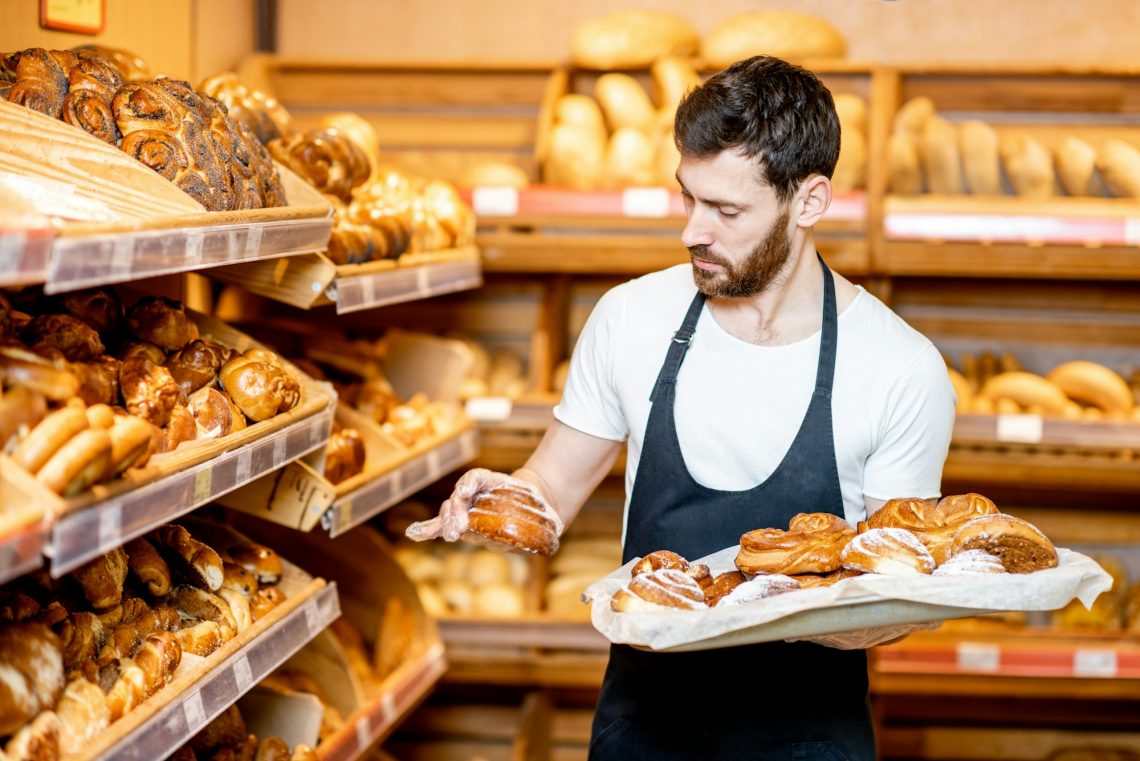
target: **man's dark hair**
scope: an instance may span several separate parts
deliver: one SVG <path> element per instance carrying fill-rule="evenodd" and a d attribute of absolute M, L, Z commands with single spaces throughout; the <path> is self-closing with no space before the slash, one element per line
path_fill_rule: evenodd
<path fill-rule="evenodd" d="M 815 75 L 802 68 L 770 56 L 757 56 L 733 64 L 687 94 L 677 109 L 674 128 L 675 141 L 682 155 L 700 158 L 712 157 L 727 149 L 739 150 L 748 157 L 758 159 L 762 179 L 773 187 L 780 202 L 789 200 L 802 181 L 814 173 L 831 178 L 839 155 L 840 127 L 831 93 Z"/>

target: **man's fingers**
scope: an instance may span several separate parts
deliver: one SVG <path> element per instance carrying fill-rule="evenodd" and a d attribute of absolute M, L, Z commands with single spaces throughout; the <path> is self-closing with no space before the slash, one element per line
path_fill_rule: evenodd
<path fill-rule="evenodd" d="M 435 539 L 440 537 L 443 531 L 443 527 L 441 517 L 437 517 L 424 521 L 414 523 L 407 527 L 405 534 L 407 538 L 417 542 Z"/>
<path fill-rule="evenodd" d="M 454 496 L 441 505 L 440 517 L 442 524 L 442 536 L 447 541 L 453 542 L 459 540 L 467 528 L 468 522 L 467 510 L 469 503 Z"/>

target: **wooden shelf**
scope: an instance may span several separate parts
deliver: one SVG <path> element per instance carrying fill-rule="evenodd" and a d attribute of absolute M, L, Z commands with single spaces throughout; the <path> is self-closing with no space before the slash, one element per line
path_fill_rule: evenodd
<path fill-rule="evenodd" d="M 953 441 L 955 445 L 979 445 L 993 447 L 1012 443 L 1038 446 L 1047 449 L 1101 450 L 1107 452 L 1115 452 L 1140 446 L 1140 424 L 1133 422 L 1076 421 L 1041 417 L 1036 415 L 960 415 L 955 418 Z"/>

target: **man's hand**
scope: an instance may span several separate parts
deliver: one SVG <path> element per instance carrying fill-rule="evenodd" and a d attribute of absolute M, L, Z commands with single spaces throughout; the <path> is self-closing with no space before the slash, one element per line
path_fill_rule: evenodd
<path fill-rule="evenodd" d="M 844 650 L 866 649 L 900 640 L 913 633 L 938 629 L 942 621 L 870 628 L 789 640 L 789 642 L 804 641 Z"/>
<path fill-rule="evenodd" d="M 499 487 L 507 485 L 530 494 L 554 520 L 559 536 L 563 530 L 562 521 L 555 511 L 551 509 L 537 488 L 530 482 L 507 474 L 484 469 L 474 469 L 464 474 L 457 482 L 450 497 L 442 503 L 439 514 L 436 518 L 412 524 L 405 532 L 407 537 L 415 541 L 422 541 L 441 538 L 452 543 L 461 539 L 478 540 L 468 533 L 468 512 L 477 496 Z"/>

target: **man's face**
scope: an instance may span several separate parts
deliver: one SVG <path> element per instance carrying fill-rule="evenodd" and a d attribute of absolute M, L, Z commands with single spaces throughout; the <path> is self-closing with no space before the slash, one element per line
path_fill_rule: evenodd
<path fill-rule="evenodd" d="M 735 298 L 751 296 L 766 289 L 783 268 L 789 257 L 791 248 L 788 232 L 790 216 L 788 205 L 779 203 L 773 189 L 759 180 L 755 162 L 734 151 L 724 151 L 713 158 L 682 157 L 677 174 L 689 219 L 680 239 L 691 253 L 694 279 L 698 287 L 705 295 Z"/>

